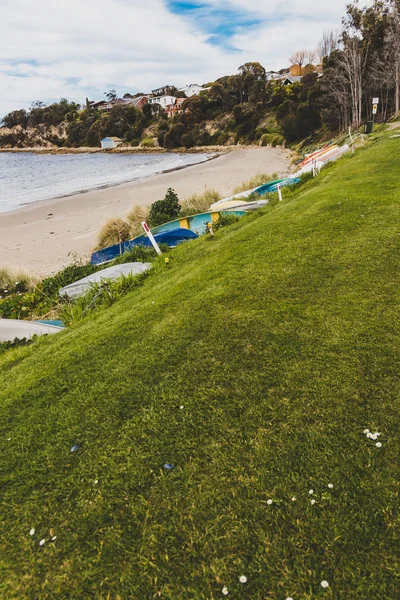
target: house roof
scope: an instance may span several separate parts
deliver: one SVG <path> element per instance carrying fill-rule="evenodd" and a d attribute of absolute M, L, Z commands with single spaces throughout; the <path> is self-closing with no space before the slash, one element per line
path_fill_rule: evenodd
<path fill-rule="evenodd" d="M 301 81 L 303 77 L 301 76 L 288 76 L 284 78 L 283 83 L 284 83 L 288 82 L 292 84 L 292 83 L 301 82 Z"/>
<path fill-rule="evenodd" d="M 118 137 L 114 136 L 108 136 L 106 137 L 102 140 L 101 141 L 109 140 L 116 141 L 114 142 L 121 141 L 122 143 L 122 139 Z"/>

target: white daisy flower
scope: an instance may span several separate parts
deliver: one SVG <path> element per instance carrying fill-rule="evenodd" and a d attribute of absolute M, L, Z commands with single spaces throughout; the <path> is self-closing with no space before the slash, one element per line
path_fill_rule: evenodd
<path fill-rule="evenodd" d="M 293 502 L 294 502 L 298 499 L 296 497 L 292 497 L 291 500 Z"/>
<path fill-rule="evenodd" d="M 52 536 L 51 540 L 54 541 L 57 539 L 57 535 L 53 535 L 55 536 Z"/>
<path fill-rule="evenodd" d="M 272 505 L 273 504 L 273 500 L 272 499 L 268 499 L 267 502 L 268 505 Z"/>
<path fill-rule="evenodd" d="M 35 533 L 35 529 L 33 528 L 32 527 L 29 533 L 30 536 L 33 536 Z"/>
<path fill-rule="evenodd" d="M 95 485 L 99 484 L 98 483 L 98 479 L 95 479 L 94 482 Z"/>
<path fill-rule="evenodd" d="M 376 439 L 377 441 L 378 436 L 375 434 L 370 434 L 369 437 L 370 439 L 375 441 Z"/>
<path fill-rule="evenodd" d="M 381 448 L 382 447 L 382 443 L 378 442 L 377 441 L 376 446 L 377 448 Z"/>
<path fill-rule="evenodd" d="M 289 597 L 287 598 L 285 599 L 287 600 L 293 600 L 293 598 Z"/>
<path fill-rule="evenodd" d="M 180 408 L 180 410 L 184 409 L 184 405 L 181 405 Z"/>
<path fill-rule="evenodd" d="M 312 489 L 310 489 L 309 492 L 310 495 L 314 494 L 314 490 Z"/>
<path fill-rule="evenodd" d="M 222 594 L 226 596 L 227 595 L 229 594 L 229 591 L 227 587 L 225 585 L 222 589 Z"/>
<path fill-rule="evenodd" d="M 332 483 L 329 483 L 328 486 L 329 489 L 333 489 L 333 487 L 334 487 Z"/>
<path fill-rule="evenodd" d="M 243 575 L 239 577 L 239 581 L 244 584 L 245 583 L 247 582 L 247 577 L 244 575 Z"/>
<path fill-rule="evenodd" d="M 39 545 L 42 546 L 45 544 L 45 539 L 41 539 L 43 540 L 40 540 Z"/>
<path fill-rule="evenodd" d="M 316 500 L 314 499 L 311 500 L 311 505 L 314 505 L 316 502 Z"/>
<path fill-rule="evenodd" d="M 325 589 L 329 587 L 329 583 L 325 580 L 323 580 L 320 585 Z"/>

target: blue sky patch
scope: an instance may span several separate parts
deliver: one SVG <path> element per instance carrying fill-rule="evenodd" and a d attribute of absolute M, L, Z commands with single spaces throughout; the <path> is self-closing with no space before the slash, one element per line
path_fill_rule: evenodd
<path fill-rule="evenodd" d="M 246 30 L 255 28 L 261 24 L 262 20 L 249 15 L 249 13 L 244 11 L 226 8 L 222 9 L 215 8 L 204 2 L 199 2 L 187 0 L 166 0 L 166 4 L 168 8 L 172 13 L 181 15 L 193 21 L 202 32 L 209 35 L 209 43 L 220 46 L 230 51 L 238 51 L 230 42 L 231 38 L 236 34 Z"/>

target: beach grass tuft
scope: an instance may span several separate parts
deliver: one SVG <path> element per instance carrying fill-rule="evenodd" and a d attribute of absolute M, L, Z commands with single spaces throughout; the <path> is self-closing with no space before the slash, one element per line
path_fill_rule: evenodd
<path fill-rule="evenodd" d="M 120 218 L 111 218 L 104 224 L 98 234 L 96 250 L 99 250 L 129 240 L 131 236 L 131 228 L 129 223 Z"/>
<path fill-rule="evenodd" d="M 5 268 L 0 268 L 0 289 L 13 289 L 17 286 L 23 287 L 25 289 L 32 289 L 35 285 L 37 283 L 37 279 L 25 273 L 19 271 L 15 271 Z"/>
<path fill-rule="evenodd" d="M 149 207 L 147 206 L 135 205 L 132 209 L 128 214 L 126 218 L 130 226 L 130 234 L 132 238 L 143 233 L 143 229 L 141 223 L 144 221 L 148 221 L 149 217 Z"/>
<path fill-rule="evenodd" d="M 209 209 L 210 205 L 216 202 L 221 199 L 221 195 L 217 191 L 212 189 L 208 189 L 201 194 L 194 194 L 189 197 L 185 200 L 181 202 L 181 216 L 188 216 L 200 213 L 207 212 Z"/>
<path fill-rule="evenodd" d="M 237 194 L 260 186 L 266 183 L 276 180 L 278 177 L 277 173 L 270 174 L 262 173 L 258 173 L 247 181 L 235 187 L 232 194 Z"/>

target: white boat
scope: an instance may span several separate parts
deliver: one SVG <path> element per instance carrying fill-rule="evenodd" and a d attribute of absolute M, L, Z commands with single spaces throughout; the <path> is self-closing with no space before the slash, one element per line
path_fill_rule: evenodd
<path fill-rule="evenodd" d="M 60 297 L 67 296 L 71 299 L 75 299 L 85 294 L 94 286 L 99 285 L 106 281 L 112 281 L 122 276 L 134 275 L 138 275 L 148 270 L 152 267 L 151 263 L 132 262 L 113 266 L 101 270 L 73 283 L 60 289 L 59 294 Z"/>
<path fill-rule="evenodd" d="M 0 319 L 0 342 L 12 342 L 16 339 L 29 339 L 36 335 L 38 336 L 55 334 L 64 330 L 64 328 L 52 325 L 29 321 L 10 319 Z"/>

